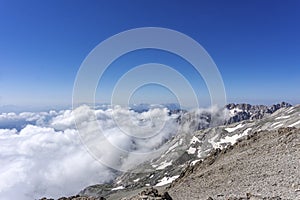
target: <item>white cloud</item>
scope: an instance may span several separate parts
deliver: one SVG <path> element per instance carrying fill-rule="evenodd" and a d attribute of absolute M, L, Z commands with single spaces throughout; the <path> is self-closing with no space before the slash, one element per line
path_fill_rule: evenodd
<path fill-rule="evenodd" d="M 26 126 L 26 125 L 30 124 L 42 126 L 48 123 L 48 121 L 58 114 L 60 114 L 55 111 L 51 111 L 47 112 L 39 112 L 35 113 L 31 112 L 24 112 L 17 114 L 12 112 L 8 113 L 1 113 L 0 116 L 0 129 L 10 128 L 14 128 L 18 130 L 20 130 Z"/>
<path fill-rule="evenodd" d="M 56 198 L 65 195 L 72 195 L 88 185 L 103 181 L 107 181 L 111 179 L 113 175 L 106 167 L 102 166 L 91 157 L 82 146 L 79 141 L 78 136 L 75 130 L 68 129 L 63 131 L 56 131 L 52 128 L 45 128 L 32 125 L 28 125 L 18 133 L 14 130 L 1 130 L 0 145 L 0 199 L 33 199 L 45 196 L 50 196 Z"/>
<path fill-rule="evenodd" d="M 139 113 L 118 107 L 113 109 L 101 110 L 93 110 L 86 106 L 81 106 L 73 111 L 67 110 L 58 112 L 54 111 L 38 113 L 34 113 L 26 112 L 18 114 L 14 113 L 2 113 L 0 116 L 0 122 L 4 128 L 6 122 L 9 128 L 0 129 L 0 199 L 33 199 L 40 198 L 44 196 L 56 198 L 63 196 L 73 195 L 77 193 L 82 189 L 89 185 L 112 180 L 115 175 L 112 170 L 96 161 L 88 152 L 81 143 L 74 121 L 76 119 L 78 127 L 85 131 L 82 136 L 86 139 L 91 138 L 90 143 L 101 147 L 103 153 L 97 157 L 105 161 L 109 160 L 108 165 L 112 163 L 120 168 L 123 166 L 127 169 L 134 166 L 140 162 L 146 161 L 144 157 L 137 162 L 137 157 L 131 154 L 131 152 L 147 152 L 160 147 L 172 134 L 176 133 L 174 125 L 174 119 L 169 117 L 166 109 L 154 109 L 144 113 Z M 159 123 L 166 121 L 165 126 L 162 126 L 162 131 L 156 135 L 145 139 L 141 139 L 126 135 L 126 131 L 130 132 L 139 128 L 140 133 L 144 130 L 149 132 L 162 124 Z M 117 116 L 120 121 L 119 128 L 116 124 L 114 116 Z M 126 152 L 120 153 L 119 148 Z M 138 130 L 134 134 L 139 134 Z M 16 128 L 12 127 L 14 124 Z"/>
<path fill-rule="evenodd" d="M 117 106 L 113 108 L 107 107 L 103 110 L 94 110 L 87 106 L 81 106 L 73 110 L 52 111 L 35 113 L 27 112 L 18 114 L 14 113 L 0 113 L 0 199 L 35 199 L 45 196 L 55 198 L 62 196 L 74 195 L 87 186 L 92 184 L 101 183 L 112 180 L 115 176 L 115 172 L 103 164 L 116 169 L 125 170 L 129 169 L 160 154 L 159 150 L 168 150 L 169 146 L 163 145 L 178 132 L 178 128 L 185 133 L 185 128 L 178 125 L 174 116 L 169 116 L 168 110 L 164 108 L 153 108 L 146 112 L 139 113 Z M 203 112 L 210 112 L 215 115 L 217 120 L 223 120 L 224 113 L 217 115 L 216 109 L 195 111 L 197 117 Z M 90 148 L 88 152 L 81 140 Z M 190 122 L 186 122 L 186 127 L 191 127 Z M 101 159 L 101 164 L 94 158 Z"/>

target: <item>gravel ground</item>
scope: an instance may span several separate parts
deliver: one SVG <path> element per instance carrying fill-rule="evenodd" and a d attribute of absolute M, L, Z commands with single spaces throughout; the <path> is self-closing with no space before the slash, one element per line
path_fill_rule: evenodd
<path fill-rule="evenodd" d="M 277 131 L 264 131 L 253 134 L 247 138 L 237 143 L 232 147 L 226 150 L 216 151 L 208 158 L 192 167 L 188 168 L 167 190 L 174 200 L 213 199 L 294 199 L 300 199 L 300 129 L 282 128 Z"/>

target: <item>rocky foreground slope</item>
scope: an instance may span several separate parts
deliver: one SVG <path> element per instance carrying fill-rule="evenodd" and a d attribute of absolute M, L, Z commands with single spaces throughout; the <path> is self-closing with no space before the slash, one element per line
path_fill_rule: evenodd
<path fill-rule="evenodd" d="M 186 168 L 167 190 L 173 199 L 227 199 L 237 197 L 244 199 L 300 199 L 300 129 L 292 128 L 279 128 L 278 130 L 254 132 L 250 134 L 237 143 L 222 150 L 218 149 L 212 151 L 210 156 L 194 165 Z"/>
<path fill-rule="evenodd" d="M 174 137 L 169 143 L 169 149 L 158 158 L 142 164 L 132 171 L 122 174 L 112 183 L 90 186 L 81 191 L 78 196 L 71 197 L 67 199 L 130 199 L 134 200 L 141 199 L 210 199 L 300 199 L 300 129 L 300 106 L 281 105 L 274 110 L 268 111 L 269 107 L 259 107 L 259 112 L 257 108 L 245 105 L 231 105 L 229 109 L 232 119 L 248 115 L 245 121 L 237 120 L 237 123 L 208 128 L 194 132 L 190 135 L 185 134 Z M 137 173 L 138 169 L 148 169 L 149 172 Z M 250 118 L 258 113 L 263 116 Z"/>

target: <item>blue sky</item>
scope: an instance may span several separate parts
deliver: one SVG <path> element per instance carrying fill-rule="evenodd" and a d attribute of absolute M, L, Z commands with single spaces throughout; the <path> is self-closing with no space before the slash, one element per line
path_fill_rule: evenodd
<path fill-rule="evenodd" d="M 273 0 L 255 1 L 133 1 L 79 1 L 75 0 L 53 1 L 26 1 L 0 0 L 0 106 L 7 105 L 31 106 L 56 105 L 70 105 L 72 101 L 72 90 L 77 71 L 84 59 L 92 49 L 102 41 L 115 34 L 129 29 L 149 26 L 170 28 L 181 32 L 193 38 L 203 46 L 213 59 L 222 75 L 229 102 L 244 102 L 266 104 L 276 103 L 284 100 L 295 104 L 300 103 L 300 56 L 300 2 L 296 0 L 280 1 Z M 107 102 L 109 98 L 109 92 L 116 80 L 131 66 L 148 62 L 158 62 L 172 65 L 191 80 L 193 87 L 198 88 L 197 94 L 199 99 L 209 97 L 205 85 L 199 78 L 195 81 L 193 71 L 189 66 L 177 57 L 165 52 L 153 51 L 149 50 L 128 55 L 116 61 L 106 76 L 102 86 L 103 90 L 99 91 L 96 97 L 99 102 Z M 150 101 L 155 102 L 172 100 L 167 90 L 148 86 L 139 92 L 152 92 L 154 97 Z M 144 98 L 136 101 L 145 102 Z M 136 98 L 143 96 L 137 93 Z M 129 66 L 122 69 L 119 66 Z"/>

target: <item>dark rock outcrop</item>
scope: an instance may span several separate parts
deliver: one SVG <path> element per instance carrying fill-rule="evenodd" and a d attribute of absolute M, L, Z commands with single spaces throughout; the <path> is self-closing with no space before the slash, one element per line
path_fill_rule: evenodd
<path fill-rule="evenodd" d="M 238 122 L 245 120 L 251 120 L 262 119 L 264 116 L 269 115 L 273 113 L 282 108 L 285 108 L 293 106 L 289 103 L 283 102 L 279 104 L 275 104 L 271 106 L 260 105 L 240 104 L 236 104 L 232 103 L 225 106 L 229 110 L 235 110 L 234 115 L 229 118 L 225 123 L 226 124 L 230 124 Z"/>
<path fill-rule="evenodd" d="M 161 194 L 158 191 L 158 190 L 152 187 L 153 188 L 148 188 L 140 193 L 137 197 L 137 199 L 146 200 L 172 200 L 172 198 L 169 194 L 168 192 L 165 192 Z"/>
<path fill-rule="evenodd" d="M 56 200 L 106 200 L 106 198 L 102 197 L 89 197 L 77 195 L 76 196 L 66 197 L 62 197 Z M 45 198 L 39 199 L 42 200 L 53 200 L 55 199 L 49 198 L 50 199 L 43 197 Z"/>

